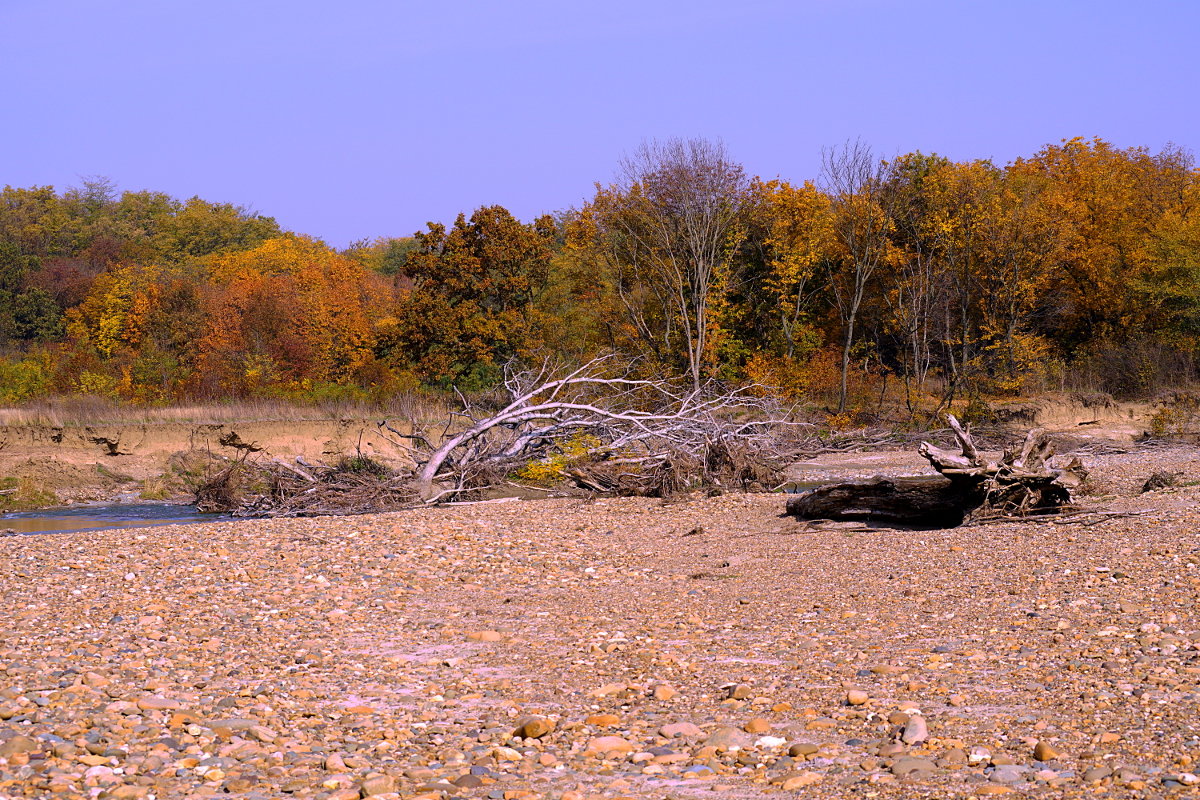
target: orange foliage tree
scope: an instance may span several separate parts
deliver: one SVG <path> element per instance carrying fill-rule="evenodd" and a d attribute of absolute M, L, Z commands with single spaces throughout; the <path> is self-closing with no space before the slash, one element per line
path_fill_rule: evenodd
<path fill-rule="evenodd" d="M 318 241 L 304 237 L 288 236 L 269 240 L 252 249 L 215 257 L 208 268 L 203 298 L 205 329 L 199 343 L 197 381 L 207 394 L 231 390 L 259 394 L 275 384 L 302 389 L 316 383 L 348 383 L 372 357 L 373 323 L 386 294 L 384 281 L 352 260 L 339 255 Z"/>

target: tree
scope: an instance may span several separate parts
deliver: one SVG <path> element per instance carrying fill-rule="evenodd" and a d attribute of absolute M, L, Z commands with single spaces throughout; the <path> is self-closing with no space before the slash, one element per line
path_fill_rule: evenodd
<path fill-rule="evenodd" d="M 818 287 L 821 269 L 834 257 L 834 230 L 829 197 L 808 181 L 798 188 L 782 181 L 772 181 L 762 186 L 765 200 L 765 213 L 769 225 L 766 243 L 769 252 L 768 263 L 770 270 L 763 289 L 773 301 L 772 308 L 776 317 L 784 356 L 791 359 L 796 353 L 799 339 Z"/>
<path fill-rule="evenodd" d="M 277 390 L 281 384 L 300 389 L 312 383 L 348 383 L 358 368 L 370 360 L 374 335 L 371 323 L 381 305 L 382 281 L 358 263 L 337 254 L 318 241 L 293 235 L 270 239 L 253 249 L 216 256 L 208 266 L 203 302 L 206 330 L 199 343 L 198 374 L 209 392 Z"/>
<path fill-rule="evenodd" d="M 742 166 L 732 161 L 723 144 L 700 139 L 648 142 L 621 162 L 617 184 L 600 188 L 586 212 L 597 250 L 617 274 L 616 288 L 639 340 L 664 361 L 682 350 L 693 388 L 700 388 L 708 359 L 709 315 L 713 292 L 722 289 L 733 266 L 732 256 L 744 234 L 741 218 L 748 199 L 749 184 Z"/>
<path fill-rule="evenodd" d="M 453 383 L 480 390 L 498 375 L 499 366 L 516 356 L 527 355 L 541 344 L 544 319 L 537 302 L 548 276 L 556 227 L 550 217 L 543 217 L 530 224 L 522 223 L 501 206 L 490 206 L 477 209 L 468 220 L 461 214 L 451 229 L 431 222 L 426 232 L 415 234 L 416 248 L 408 250 L 396 276 L 398 298 L 396 319 L 383 338 L 380 355 L 414 370 L 427 382 Z"/>
<path fill-rule="evenodd" d="M 894 211 L 895 224 L 893 237 L 897 247 L 891 262 L 895 270 L 884 297 L 890 312 L 890 324 L 900 341 L 899 356 L 910 414 L 915 413 L 912 384 L 923 386 L 933 366 L 936 350 L 938 311 L 942 310 L 949 286 L 947 264 L 941 245 L 946 228 L 939 213 L 943 209 L 930 201 L 939 196 L 930 190 L 942 172 L 952 166 L 947 159 L 918 152 L 900 157 L 893 162 L 887 188 Z"/>
<path fill-rule="evenodd" d="M 833 205 L 835 234 L 844 250 L 844 264 L 830 282 L 836 306 L 843 328 L 843 340 L 838 411 L 846 411 L 849 367 L 860 310 L 875 273 L 884 262 L 890 247 L 889 236 L 894 226 L 891 199 L 886 191 L 887 164 L 875 158 L 870 148 L 859 140 L 823 152 L 823 176 Z"/>

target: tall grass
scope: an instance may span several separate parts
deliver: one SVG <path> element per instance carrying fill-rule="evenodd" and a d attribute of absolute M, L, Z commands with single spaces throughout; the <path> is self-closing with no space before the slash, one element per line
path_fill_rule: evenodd
<path fill-rule="evenodd" d="M 240 399 L 227 402 L 163 406 L 144 406 L 121 403 L 108 398 L 80 395 L 46 398 L 12 407 L 0 407 L 0 426 L 28 426 L 73 427 L 102 424 L 212 424 L 236 422 L 302 421 L 311 420 L 393 418 L 417 421 L 443 420 L 450 414 L 450 405 L 446 399 L 426 393 L 406 393 L 376 404 L 335 401 L 302 404 L 260 399 Z"/>

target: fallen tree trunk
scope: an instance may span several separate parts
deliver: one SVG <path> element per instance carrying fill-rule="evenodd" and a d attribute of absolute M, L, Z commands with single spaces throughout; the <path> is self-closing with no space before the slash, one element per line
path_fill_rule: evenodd
<path fill-rule="evenodd" d="M 1053 454 L 1053 445 L 1043 430 L 1030 431 L 1020 446 L 1007 449 L 999 460 L 991 463 L 981 456 L 971 437 L 954 416 L 947 417 L 962 452 L 954 453 L 923 442 L 918 449 L 942 478 L 876 479 L 872 481 L 837 484 L 818 488 L 789 499 L 786 513 L 806 519 L 863 520 L 927 527 L 953 527 L 968 520 L 1053 513 L 1072 504 L 1072 493 L 1080 487 L 1088 474 L 1077 458 L 1063 468 L 1052 468 L 1047 462 Z"/>
<path fill-rule="evenodd" d="M 513 364 L 506 367 L 503 383 L 481 409 L 460 395 L 463 405 L 438 431 L 415 425 L 406 433 L 383 419 L 379 431 L 390 433 L 412 456 L 414 467 L 396 472 L 368 467 L 372 462 L 360 453 L 333 467 L 273 460 L 258 447 L 227 436 L 220 444 L 237 449 L 240 457 L 213 475 L 195 494 L 198 508 L 254 516 L 356 513 L 480 499 L 492 490 L 562 491 L 666 497 L 683 491 L 768 490 L 779 485 L 784 467 L 820 442 L 809 433 L 813 424 L 799 420 L 756 386 L 730 389 L 714 382 L 698 390 L 674 380 L 638 377 L 633 366 L 614 356 L 602 356 L 572 370 L 548 363 L 530 371 Z"/>

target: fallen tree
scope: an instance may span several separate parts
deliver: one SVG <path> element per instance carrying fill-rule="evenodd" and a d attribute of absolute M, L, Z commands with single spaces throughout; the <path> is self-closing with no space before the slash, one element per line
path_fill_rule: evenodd
<path fill-rule="evenodd" d="M 779 483 L 798 430 L 809 431 L 811 424 L 793 420 L 790 413 L 753 386 L 729 390 L 713 382 L 697 390 L 681 382 L 635 377 L 627 364 L 607 355 L 566 373 L 544 363 L 539 369 L 507 370 L 496 409 L 479 411 L 464 399 L 459 430 L 447 425 L 438 444 L 427 434 L 403 434 L 385 423 L 388 432 L 414 441 L 420 449 L 413 452 L 419 466 L 414 475 L 415 489 L 425 503 L 474 492 L 505 481 L 514 469 L 534 461 L 548 460 L 570 440 L 588 440 L 587 454 L 559 467 L 559 477 L 589 491 L 660 496 L 687 488 L 770 488 Z"/>
<path fill-rule="evenodd" d="M 730 390 L 713 382 L 696 390 L 685 382 L 641 377 L 615 356 L 605 356 L 570 371 L 544 362 L 538 369 L 509 368 L 491 401 L 470 401 L 460 394 L 461 408 L 437 429 L 402 430 L 386 419 L 379 428 L 412 455 L 413 468 L 367 476 L 335 467 L 283 462 L 241 446 L 238 459 L 213 476 L 196 497 L 202 508 L 258 516 L 361 512 L 482 498 L 489 490 L 512 490 L 514 475 L 531 464 L 544 464 L 543 474 L 552 481 L 588 493 L 664 496 L 687 490 L 719 489 L 770 490 L 782 481 L 783 469 L 801 453 L 819 446 L 810 423 L 795 420 L 790 412 L 754 386 Z"/>
<path fill-rule="evenodd" d="M 1088 474 L 1077 458 L 1061 469 L 1049 465 L 1054 445 L 1040 428 L 1029 432 L 1022 443 L 1006 449 L 998 461 L 990 462 L 980 454 L 969 432 L 951 415 L 947 417 L 961 452 L 955 454 L 923 441 L 918 450 L 941 477 L 886 479 L 823 486 L 791 498 L 786 505 L 788 514 L 807 519 L 862 520 L 932 527 L 953 527 L 969 520 L 977 521 L 993 517 L 1013 517 L 1053 513 L 1072 505 L 1074 493 L 1082 484 Z"/>

